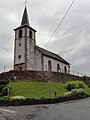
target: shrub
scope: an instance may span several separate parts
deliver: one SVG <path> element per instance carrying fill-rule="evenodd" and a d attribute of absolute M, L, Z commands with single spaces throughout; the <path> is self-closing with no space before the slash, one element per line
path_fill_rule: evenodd
<path fill-rule="evenodd" d="M 41 97 L 42 100 L 46 99 L 44 98 L 46 97 Z"/>
<path fill-rule="evenodd" d="M 72 92 L 73 96 L 77 96 L 76 97 L 78 96 L 81 97 L 85 97 L 86 95 L 86 94 L 85 90 L 80 88 L 81 89 L 73 89 Z"/>
<path fill-rule="evenodd" d="M 23 100 L 27 99 L 23 96 L 12 96 L 10 99 L 11 101 L 16 100 Z"/>
<path fill-rule="evenodd" d="M 8 96 L 2 96 L 4 97 L 0 97 L 0 103 L 1 101 L 10 100 L 10 97 Z"/>
<path fill-rule="evenodd" d="M 87 79 L 87 76 L 83 76 L 82 79 L 85 80 Z"/>
<path fill-rule="evenodd" d="M 0 93 L 1 93 L 3 88 L 7 86 L 5 85 L 0 85 Z"/>
<path fill-rule="evenodd" d="M 7 80 L 1 80 L 0 83 L 0 85 L 6 85 L 10 82 Z"/>
<path fill-rule="evenodd" d="M 72 96 L 72 92 L 71 91 L 69 92 L 64 93 L 65 98 L 66 97 L 68 97 Z"/>
<path fill-rule="evenodd" d="M 90 89 L 90 84 L 88 86 Z"/>
<path fill-rule="evenodd" d="M 67 82 L 66 87 L 67 90 L 71 91 L 72 89 L 76 89 L 77 87 L 76 83 L 74 82 Z"/>
<path fill-rule="evenodd" d="M 7 96 L 8 94 L 8 87 L 4 87 L 2 90 L 2 92 L 1 92 L 3 96 Z"/>
<path fill-rule="evenodd" d="M 65 96 L 69 97 L 72 96 L 82 96 L 86 95 L 86 94 L 85 90 L 80 88 L 81 89 L 73 89 L 69 92 L 67 92 L 66 91 Z"/>
<path fill-rule="evenodd" d="M 80 81 L 70 81 L 72 82 L 67 82 L 66 85 L 66 89 L 70 91 L 74 89 L 81 89 L 79 88 L 85 89 L 86 86 L 84 82 Z"/>
<path fill-rule="evenodd" d="M 81 89 L 73 89 L 71 92 L 74 94 L 72 95 L 77 94 L 86 94 L 85 90 L 80 88 Z"/>
<path fill-rule="evenodd" d="M 0 97 L 2 97 L 2 93 L 0 93 Z"/>
<path fill-rule="evenodd" d="M 86 89 L 85 88 L 85 83 L 81 82 L 83 81 L 78 81 L 77 84 L 78 88 Z"/>

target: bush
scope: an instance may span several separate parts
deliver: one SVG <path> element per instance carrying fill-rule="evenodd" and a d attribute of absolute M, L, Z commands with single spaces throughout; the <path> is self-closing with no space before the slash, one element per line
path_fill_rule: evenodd
<path fill-rule="evenodd" d="M 81 89 L 73 89 L 69 92 L 67 92 L 66 91 L 65 96 L 69 97 L 72 96 L 82 96 L 86 95 L 86 94 L 85 90 L 80 88 Z"/>
<path fill-rule="evenodd" d="M 74 94 L 72 95 L 79 94 L 86 94 L 85 90 L 80 88 L 81 89 L 73 89 L 71 92 Z"/>
<path fill-rule="evenodd" d="M 69 92 L 64 93 L 65 98 L 66 97 L 68 97 L 72 96 L 72 92 L 71 91 Z"/>
<path fill-rule="evenodd" d="M 2 93 L 0 93 L 0 97 L 2 97 Z"/>
<path fill-rule="evenodd" d="M 6 85 L 10 82 L 7 80 L 1 80 L 0 83 L 0 85 Z"/>
<path fill-rule="evenodd" d="M 1 93 L 3 88 L 7 86 L 5 85 L 0 85 L 0 93 Z"/>
<path fill-rule="evenodd" d="M 16 100 L 23 100 L 27 99 L 23 96 L 12 96 L 10 99 L 11 101 Z"/>
<path fill-rule="evenodd" d="M 85 83 L 81 82 L 83 81 L 78 81 L 77 84 L 78 88 L 86 89 L 85 88 Z"/>
<path fill-rule="evenodd" d="M 77 87 L 76 83 L 74 82 L 67 82 L 66 87 L 67 90 L 71 91 L 72 89 L 76 89 Z"/>
<path fill-rule="evenodd" d="M 10 82 L 6 80 L 1 80 L 0 83 L 0 94 L 2 92 L 5 87 L 6 90 L 7 84 Z"/>
<path fill-rule="evenodd" d="M 10 95 L 10 91 L 12 88 L 9 83 L 8 85 L 7 85 L 0 85 L 0 96 L 7 96 L 8 95 L 8 91 Z M 9 92 L 8 90 L 9 88 Z"/>
<path fill-rule="evenodd" d="M 87 76 L 84 76 L 82 77 L 84 81 L 85 80 L 87 79 Z"/>
<path fill-rule="evenodd" d="M 46 97 L 41 97 L 41 100 L 44 100 L 45 98 Z"/>
<path fill-rule="evenodd" d="M 84 82 L 80 81 L 70 81 L 72 82 L 67 82 L 66 84 L 66 88 L 69 92 L 70 91 L 74 89 L 81 89 L 79 88 L 85 89 L 86 86 Z"/>
<path fill-rule="evenodd" d="M 4 96 L 0 97 L 0 103 L 1 101 L 10 100 L 10 97 L 8 96 Z"/>
<path fill-rule="evenodd" d="M 8 94 L 8 87 L 4 87 L 2 90 L 2 92 L 1 92 L 3 96 L 7 96 Z"/>
<path fill-rule="evenodd" d="M 90 89 L 90 84 L 88 86 Z"/>

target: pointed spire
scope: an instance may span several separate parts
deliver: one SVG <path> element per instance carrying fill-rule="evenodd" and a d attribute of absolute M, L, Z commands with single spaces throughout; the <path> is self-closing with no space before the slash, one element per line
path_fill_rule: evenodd
<path fill-rule="evenodd" d="M 21 25 L 26 25 L 30 26 L 28 17 L 26 5 L 25 6 L 25 7 L 22 19 Z"/>

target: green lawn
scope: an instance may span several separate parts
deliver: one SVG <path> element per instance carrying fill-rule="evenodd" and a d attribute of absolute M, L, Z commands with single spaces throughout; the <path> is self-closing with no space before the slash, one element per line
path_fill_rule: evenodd
<path fill-rule="evenodd" d="M 53 97 L 51 98 L 55 97 L 55 93 L 54 95 L 55 89 L 57 92 L 57 97 L 62 96 L 63 96 L 66 91 L 67 93 L 67 91 L 64 86 L 64 84 L 58 83 L 52 83 L 48 84 L 50 83 L 40 82 L 12 82 L 10 83 L 12 87 L 10 96 L 17 96 L 18 95 L 23 96 L 27 98 L 41 98 L 42 97 L 46 98 Z"/>
<path fill-rule="evenodd" d="M 62 96 L 63 96 L 66 91 L 67 93 L 67 90 L 65 88 L 65 84 L 59 83 L 52 83 L 38 82 L 12 82 L 10 83 L 12 88 L 11 91 L 10 96 L 24 96 L 26 98 L 37 98 L 35 99 L 44 98 L 50 98 L 48 97 L 54 98 L 55 96 L 55 89 L 57 92 L 57 97 Z M 86 85 L 85 84 L 85 89 L 86 93 L 90 95 L 90 88 Z"/>

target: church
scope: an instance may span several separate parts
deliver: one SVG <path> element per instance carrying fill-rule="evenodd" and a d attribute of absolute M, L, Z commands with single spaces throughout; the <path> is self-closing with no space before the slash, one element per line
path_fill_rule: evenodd
<path fill-rule="evenodd" d="M 27 12 L 27 8 L 25 5 L 24 12 L 22 18 L 21 25 L 18 27 L 14 29 L 15 33 L 14 50 L 14 70 L 20 70 L 18 71 L 24 70 L 39 71 L 60 72 L 69 74 L 70 72 L 70 63 L 63 59 L 61 56 L 54 53 L 38 46 L 36 44 L 36 33 L 37 31 L 33 28 L 31 26 L 29 22 L 28 14 Z"/>

